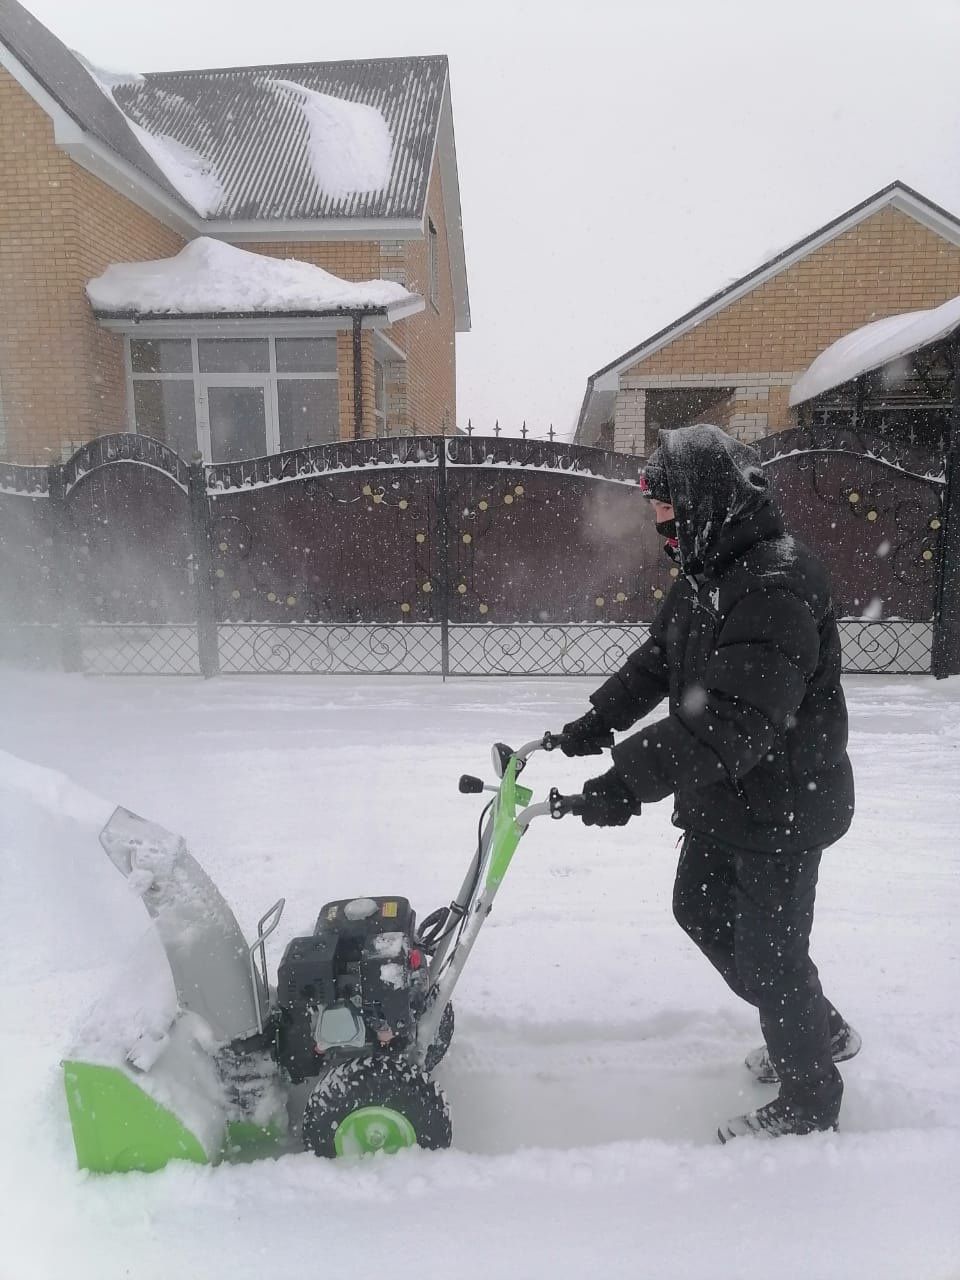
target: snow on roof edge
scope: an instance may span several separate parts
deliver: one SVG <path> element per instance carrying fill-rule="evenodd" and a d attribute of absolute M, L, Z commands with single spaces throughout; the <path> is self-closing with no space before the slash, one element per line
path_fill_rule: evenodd
<path fill-rule="evenodd" d="M 235 314 L 293 312 L 315 312 L 369 308 L 386 308 L 413 301 L 417 296 L 395 282 L 382 280 L 346 281 L 314 265 L 290 258 L 280 259 L 249 251 L 202 235 L 191 241 L 173 258 L 142 262 L 115 263 L 87 283 L 86 291 L 93 308 L 100 314 L 158 315 Z"/>

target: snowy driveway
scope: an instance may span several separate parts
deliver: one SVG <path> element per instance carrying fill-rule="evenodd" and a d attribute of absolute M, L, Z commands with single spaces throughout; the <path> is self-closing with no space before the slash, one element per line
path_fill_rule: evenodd
<path fill-rule="evenodd" d="M 3 907 L 0 1039 L 4 1108 L 0 1171 L 1 1280 L 228 1277 L 382 1271 L 402 1278 L 449 1266 L 457 1277 L 745 1277 L 945 1280 L 960 1275 L 960 797 L 960 680 L 859 678 L 847 681 L 860 807 L 853 832 L 824 857 L 814 952 L 828 994 L 864 1035 L 864 1051 L 844 1072 L 848 1090 L 839 1135 L 715 1146 L 716 1122 L 771 1095 L 746 1077 L 741 1058 L 759 1040 L 754 1013 L 735 999 L 672 922 L 669 906 L 676 838 L 664 803 L 615 833 L 544 821 L 524 841 L 458 992 L 458 1037 L 439 1075 L 453 1105 L 454 1151 L 333 1165 L 305 1154 L 239 1167 L 172 1166 L 159 1175 L 94 1178 L 76 1173 L 57 1063 L 74 1023 L 105 983 L 136 903 L 119 902 L 89 822 L 64 812 L 55 783 L 28 801 L 16 787 L 17 767 L 0 755 L 0 897 Z M 486 772 L 489 743 L 529 739 L 580 712 L 593 682 L 385 679 L 92 680 L 0 673 L 0 748 L 183 833 L 248 930 L 280 893 L 289 903 L 270 962 L 291 935 L 308 931 L 323 900 L 366 892 L 404 892 L 422 913 L 453 896 L 474 840 L 477 799 L 456 793 L 459 772 Z M 549 757 L 531 763 L 529 782 L 573 791 L 598 767 Z"/>

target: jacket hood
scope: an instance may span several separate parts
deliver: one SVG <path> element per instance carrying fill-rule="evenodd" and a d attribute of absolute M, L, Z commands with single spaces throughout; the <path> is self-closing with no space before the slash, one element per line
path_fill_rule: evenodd
<path fill-rule="evenodd" d="M 758 453 L 714 425 L 700 424 L 659 432 L 657 447 L 649 462 L 665 470 L 676 518 L 680 560 L 686 573 L 701 571 L 720 540 L 726 527 L 753 515 L 773 502 Z"/>

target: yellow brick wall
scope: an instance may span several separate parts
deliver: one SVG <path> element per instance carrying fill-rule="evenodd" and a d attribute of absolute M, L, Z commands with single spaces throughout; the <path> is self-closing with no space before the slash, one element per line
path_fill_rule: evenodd
<path fill-rule="evenodd" d="M 438 307 L 429 300 L 429 264 L 427 239 L 406 244 L 405 263 L 407 287 L 427 299 L 424 311 L 394 326 L 389 335 L 408 353 L 407 389 L 408 403 L 408 426 L 418 434 L 451 433 L 456 424 L 456 368 L 453 288 L 449 265 L 447 230 L 443 207 L 441 179 L 438 165 L 434 164 L 428 195 L 427 208 L 438 234 L 439 276 Z"/>
<path fill-rule="evenodd" d="M 0 379 L 6 439 L 0 455 L 25 463 L 58 461 L 65 452 L 95 435 L 126 426 L 125 389 L 121 340 L 98 328 L 84 291 L 84 284 L 113 261 L 166 256 L 181 249 L 184 240 L 78 166 L 54 144 L 52 122 L 7 72 L 0 69 L 0 171 L 5 176 L 0 191 Z"/>
<path fill-rule="evenodd" d="M 886 207 L 623 373 L 622 378 L 688 374 L 729 374 L 800 373 L 822 350 L 847 332 L 876 319 L 906 311 L 933 307 L 960 293 L 960 250 L 900 211 Z M 767 411 L 771 431 L 790 425 L 788 386 L 771 386 Z"/>

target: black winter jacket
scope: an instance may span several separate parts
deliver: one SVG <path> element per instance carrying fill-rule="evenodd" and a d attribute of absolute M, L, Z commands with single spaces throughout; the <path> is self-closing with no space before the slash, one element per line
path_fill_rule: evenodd
<path fill-rule="evenodd" d="M 799 852 L 831 844 L 849 828 L 854 806 L 853 776 L 847 753 L 847 713 L 840 681 L 841 653 L 826 571 L 813 555 L 786 533 L 754 452 L 715 428 L 702 426 L 660 433 L 661 462 L 666 466 L 678 524 L 680 576 L 652 624 L 648 641 L 590 699 L 610 728 L 624 731 L 669 696 L 669 715 L 620 742 L 613 750 L 614 768 L 642 803 L 675 794 L 674 824 L 729 845 L 766 853 Z"/>

